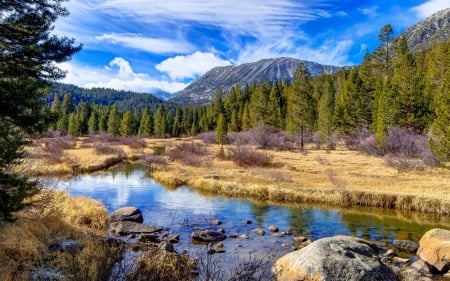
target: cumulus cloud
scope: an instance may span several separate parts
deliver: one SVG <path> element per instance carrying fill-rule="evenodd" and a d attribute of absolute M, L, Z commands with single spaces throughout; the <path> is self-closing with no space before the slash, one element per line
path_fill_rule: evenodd
<path fill-rule="evenodd" d="M 178 40 L 158 38 L 152 38 L 141 36 L 137 34 L 124 34 L 110 33 L 108 34 L 104 34 L 100 36 L 95 36 L 96 40 L 101 41 L 105 41 L 113 44 L 117 44 L 129 48 L 141 50 L 151 53 L 161 54 L 180 53 L 187 53 L 193 51 L 193 46 L 189 43 L 182 40 Z"/>
<path fill-rule="evenodd" d="M 159 71 L 167 73 L 171 79 L 176 80 L 182 80 L 188 78 L 193 78 L 199 75 L 203 74 L 214 67 L 218 66 L 222 66 L 231 65 L 230 61 L 224 60 L 218 57 L 212 53 L 207 53 L 198 51 L 192 54 L 184 56 L 180 55 L 175 57 L 166 59 L 159 64 L 154 67 Z"/>
<path fill-rule="evenodd" d="M 110 61 L 109 65 L 103 68 L 96 68 L 84 66 L 80 66 L 72 63 L 64 63 L 59 65 L 60 68 L 68 72 L 66 77 L 63 82 L 87 88 L 92 88 L 96 87 L 109 88 L 120 90 L 129 90 L 137 92 L 150 93 L 159 90 L 171 93 L 177 92 L 183 89 L 188 85 L 187 83 L 175 82 L 164 80 L 159 80 L 152 77 L 145 73 L 136 73 L 133 69 L 128 61 L 122 58 L 118 57 Z"/>
<path fill-rule="evenodd" d="M 450 4 L 448 0 L 429 0 L 422 4 L 411 9 L 412 11 L 416 13 L 417 16 L 421 19 L 431 16 L 434 13 L 441 10 L 448 8 L 450 8 Z"/>
<path fill-rule="evenodd" d="M 378 6 L 374 6 L 374 7 L 360 9 L 360 10 L 362 14 L 367 16 L 371 18 L 375 18 L 378 14 L 377 12 L 378 8 Z"/>

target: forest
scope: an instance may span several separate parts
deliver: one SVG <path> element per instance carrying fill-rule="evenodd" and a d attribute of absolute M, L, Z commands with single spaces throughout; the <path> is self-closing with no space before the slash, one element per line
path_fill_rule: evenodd
<path fill-rule="evenodd" d="M 429 146 L 442 162 L 450 159 L 450 42 L 432 44 L 430 49 L 416 53 L 410 52 L 405 37 L 393 38 L 391 25 L 385 25 L 379 33 L 380 47 L 371 54 L 367 53 L 361 65 L 345 68 L 334 74 L 327 74 L 311 77 L 302 64 L 295 73 L 293 81 L 282 81 L 254 83 L 242 88 L 236 85 L 230 92 L 224 93 L 218 88 L 213 103 L 205 106 L 192 106 L 164 103 L 157 99 L 128 99 L 128 105 L 121 101 L 98 102 L 99 98 L 90 100 L 68 93 L 64 95 L 56 94 L 48 99 L 47 114 L 52 117 L 48 124 L 48 130 L 74 136 L 99 133 L 107 133 L 119 136 L 154 136 L 163 137 L 194 136 L 202 132 L 215 131 L 217 142 L 226 142 L 227 133 L 244 131 L 260 127 L 269 127 L 286 132 L 287 137 L 297 139 L 302 150 L 305 140 L 313 137 L 320 144 L 332 149 L 338 137 L 350 139 L 364 131 L 370 136 L 377 153 L 383 154 L 389 132 L 392 128 L 400 128 L 409 134 L 427 137 Z"/>

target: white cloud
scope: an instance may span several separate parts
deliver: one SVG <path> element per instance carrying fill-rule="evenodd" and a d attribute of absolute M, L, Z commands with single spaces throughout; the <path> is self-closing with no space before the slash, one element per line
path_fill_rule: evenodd
<path fill-rule="evenodd" d="M 423 19 L 430 16 L 434 13 L 447 8 L 450 8 L 450 2 L 447 0 L 429 0 L 422 4 L 411 9 L 414 13 L 415 12 L 420 19 Z"/>
<path fill-rule="evenodd" d="M 378 14 L 377 12 L 378 8 L 378 6 L 375 6 L 373 7 L 361 9 L 360 10 L 362 14 L 367 16 L 371 18 L 375 18 Z"/>
<path fill-rule="evenodd" d="M 165 72 L 169 75 L 171 79 L 176 80 L 188 78 L 193 78 L 196 76 L 203 74 L 214 67 L 219 66 L 232 65 L 229 61 L 221 59 L 212 53 L 206 53 L 198 51 L 194 53 L 186 56 L 178 56 L 171 58 L 166 59 L 159 64 L 154 67 L 161 72 Z"/>
<path fill-rule="evenodd" d="M 139 1 L 119 0 L 107 0 L 99 7 L 111 14 L 119 12 L 148 23 L 183 21 L 187 24 L 202 22 L 202 23 L 223 28 L 238 33 L 250 34 L 259 37 L 272 35 L 282 31 L 287 27 L 296 26 L 304 22 L 320 18 L 332 16 L 324 9 L 329 6 L 330 0 L 306 1 L 283 0 L 273 1 L 248 0 L 244 1 L 233 1 L 231 5 L 230 0 L 199 1 L 201 0 L 191 1 L 179 0 L 163 1 L 157 0 Z"/>
<path fill-rule="evenodd" d="M 291 57 L 323 64 L 328 65 L 335 65 L 339 66 L 352 64 L 348 60 L 348 53 L 353 44 L 353 40 L 342 40 L 338 41 L 330 39 L 322 42 L 320 46 L 313 46 L 314 39 L 309 39 L 301 36 L 296 40 L 290 35 L 286 35 L 286 36 L 277 40 L 262 42 L 258 42 L 244 47 L 239 54 L 238 63 L 244 63 L 257 61 L 262 59 L 280 57 Z"/>
<path fill-rule="evenodd" d="M 111 33 L 107 34 L 104 34 L 100 36 L 95 36 L 96 40 L 109 42 L 113 44 L 117 44 L 129 48 L 142 50 L 151 53 L 161 54 L 180 53 L 187 53 L 192 51 L 193 47 L 190 43 L 180 40 L 176 40 L 144 37 L 137 34 L 124 34 Z"/>
<path fill-rule="evenodd" d="M 116 89 L 121 90 L 129 90 L 137 92 L 150 93 L 154 92 L 156 90 L 160 90 L 172 93 L 177 92 L 185 88 L 188 84 L 163 80 L 158 80 L 145 73 L 135 73 L 129 62 L 122 58 L 119 57 L 112 60 L 109 65 L 103 68 L 96 68 L 84 66 L 80 66 L 72 63 L 64 63 L 57 65 L 62 69 L 68 72 L 66 77 L 62 82 L 76 85 L 81 87 L 90 88 L 99 87 Z"/>

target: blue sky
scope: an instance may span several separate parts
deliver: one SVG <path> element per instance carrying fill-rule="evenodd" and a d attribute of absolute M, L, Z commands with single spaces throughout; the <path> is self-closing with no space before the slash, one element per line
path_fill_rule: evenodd
<path fill-rule="evenodd" d="M 73 0 L 65 3 L 71 15 L 56 21 L 54 33 L 74 38 L 85 47 L 75 56 L 70 61 L 59 66 L 69 72 L 63 82 L 85 87 L 103 87 L 149 93 L 161 90 L 172 93 L 180 91 L 201 75 L 215 66 L 234 65 L 256 61 L 261 59 L 285 56 L 331 65 L 354 65 L 360 63 L 366 51 L 372 52 L 378 45 L 377 35 L 384 24 L 389 23 L 393 26 L 395 35 L 437 11 L 450 7 L 450 0 L 405 0 L 395 1 L 373 0 L 365 1 L 353 0 L 138 0 Z"/>

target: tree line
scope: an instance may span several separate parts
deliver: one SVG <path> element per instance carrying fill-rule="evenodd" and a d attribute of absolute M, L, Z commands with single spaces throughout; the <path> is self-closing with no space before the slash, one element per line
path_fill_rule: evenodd
<path fill-rule="evenodd" d="M 323 74 L 312 78 L 302 64 L 296 71 L 293 81 L 258 82 L 242 87 L 235 85 L 227 94 L 218 89 L 212 104 L 204 106 L 186 106 L 162 103 L 133 110 L 117 108 L 117 104 L 105 106 L 82 102 L 73 107 L 70 95 L 65 95 L 62 101 L 56 95 L 49 110 L 57 118 L 48 125 L 51 130 L 58 130 L 71 135 L 80 135 L 101 132 L 124 136 L 166 136 L 195 135 L 199 133 L 215 130 L 218 142 L 225 142 L 226 132 L 239 132 L 262 126 L 271 126 L 288 132 L 290 136 L 300 136 L 300 145 L 303 149 L 303 138 L 306 134 L 317 133 L 321 143 L 326 144 L 335 133 L 347 137 L 364 127 L 375 135 L 377 145 L 382 151 L 388 130 L 393 127 L 402 127 L 415 134 L 430 134 L 430 144 L 434 151 L 444 160 L 450 159 L 450 94 L 449 90 L 450 78 L 450 42 L 435 44 L 428 50 L 418 53 L 411 53 L 404 37 L 394 39 L 391 25 L 385 25 L 379 33 L 380 47 L 374 52 L 366 55 L 362 64 L 357 67 L 345 68 L 334 74 Z"/>

